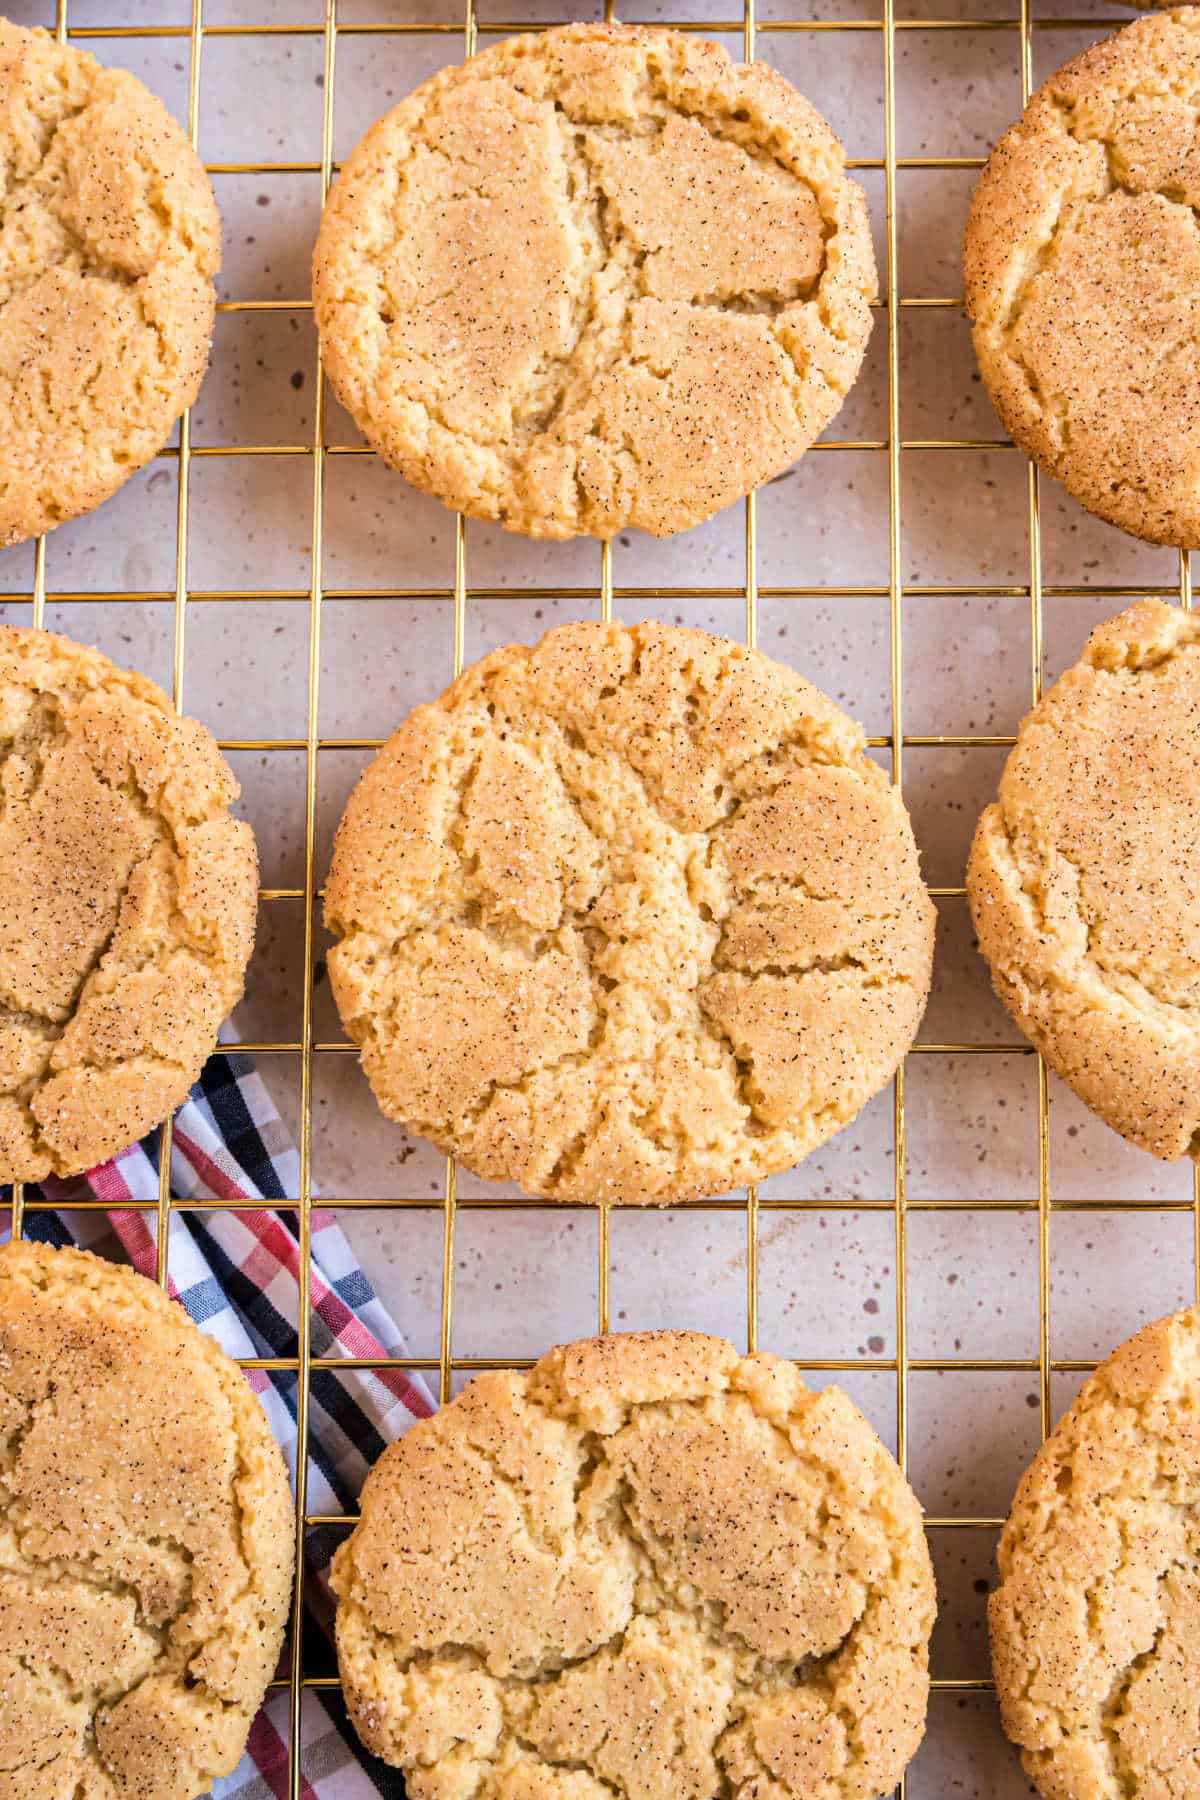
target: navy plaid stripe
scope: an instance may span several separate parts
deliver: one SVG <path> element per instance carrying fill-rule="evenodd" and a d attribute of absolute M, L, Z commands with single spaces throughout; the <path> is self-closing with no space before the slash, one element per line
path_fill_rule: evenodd
<path fill-rule="evenodd" d="M 373 1296 L 373 1290 L 362 1269 L 355 1269 L 346 1276 L 333 1283 L 334 1290 L 352 1312 L 368 1303 Z"/>
<path fill-rule="evenodd" d="M 343 1379 L 331 1371 L 315 1370 L 310 1372 L 310 1397 L 356 1448 L 369 1466 L 384 1452 L 385 1441 L 343 1384 Z M 318 1441 L 315 1451 L 310 1450 L 342 1506 L 348 1509 L 356 1505 L 357 1493 L 332 1465 L 325 1461 Z"/>
<path fill-rule="evenodd" d="M 179 1297 L 193 1321 L 200 1324 L 218 1315 L 226 1304 L 225 1296 L 219 1283 L 214 1277 L 201 1283 L 194 1284 L 181 1293 Z"/>
<path fill-rule="evenodd" d="M 73 1247 L 75 1240 L 60 1215 L 52 1212 L 38 1211 L 27 1215 L 24 1226 L 24 1235 L 32 1240 L 60 1248 Z M 30 1189 L 28 1193 L 32 1194 L 38 1190 Z"/>
<path fill-rule="evenodd" d="M 272 1357 L 295 1357 L 299 1353 L 296 1327 L 281 1314 L 264 1291 L 229 1258 L 210 1230 L 203 1214 L 190 1217 L 189 1226 L 222 1291 L 246 1328 L 260 1355 Z"/>
<path fill-rule="evenodd" d="M 252 1070 L 252 1064 L 244 1057 L 219 1053 L 209 1058 L 202 1071 L 198 1085 L 212 1112 L 221 1136 L 231 1155 L 266 1200 L 282 1200 L 286 1198 L 273 1162 L 247 1108 L 239 1083 L 241 1075 Z"/>

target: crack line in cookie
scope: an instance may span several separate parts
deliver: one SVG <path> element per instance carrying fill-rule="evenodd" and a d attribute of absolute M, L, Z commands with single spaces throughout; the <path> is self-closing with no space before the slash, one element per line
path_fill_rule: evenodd
<path fill-rule="evenodd" d="M 384 1072 L 412 1028 L 407 1012 L 416 985 L 441 986 L 441 969 L 468 942 L 536 975 L 549 956 L 562 958 L 586 980 L 590 1012 L 575 1034 L 433 1116 L 413 1094 L 402 1114 L 409 1125 L 468 1156 L 498 1097 L 546 1095 L 557 1072 L 620 1066 L 633 1122 L 655 1149 L 701 1144 L 698 1128 L 660 1114 L 655 1071 L 674 1055 L 700 1063 L 736 1103 L 746 1141 L 747 1170 L 758 1169 L 768 1148 L 826 1135 L 857 1106 L 851 1098 L 820 1090 L 784 1125 L 767 1122 L 752 1049 L 718 1012 L 748 985 L 774 983 L 796 993 L 812 982 L 861 991 L 909 991 L 903 1007 L 920 1005 L 918 968 L 908 958 L 902 922 L 890 941 L 878 923 L 908 919 L 903 910 L 873 905 L 857 892 L 824 892 L 798 869 L 788 875 L 727 869 L 725 845 L 749 806 L 773 804 L 789 780 L 838 778 L 864 796 L 874 793 L 873 771 L 852 735 L 842 742 L 814 700 L 813 717 L 789 721 L 755 757 L 737 750 L 719 770 L 708 825 L 695 825 L 667 798 L 633 737 L 619 744 L 587 720 L 572 727 L 570 710 L 543 700 L 532 713 L 498 711 L 492 698 L 480 737 L 469 714 L 441 759 L 451 790 L 436 827 L 454 861 L 388 937 L 360 916 L 353 888 L 333 882 L 336 898 L 327 922 L 342 941 L 332 955 L 336 979 L 347 962 L 369 974 L 369 993 L 338 999 L 347 1029 L 363 1050 L 369 1074 Z M 485 747 L 526 756 L 537 779 L 576 822 L 581 844 L 577 860 L 559 867 L 553 914 L 529 924 L 491 883 L 468 842 Z M 806 902 L 844 912 L 843 943 L 832 949 L 728 952 L 728 926 Z M 569 1192 L 604 1102 L 603 1082 L 576 1089 L 589 1123 L 564 1121 L 557 1146 L 547 1146 L 536 1191 Z M 743 660 L 729 653 L 701 678 L 686 666 L 679 672 L 695 716 L 720 705 Z M 640 649 L 613 693 L 638 693 Z M 668 966 L 652 947 L 665 932 Z M 628 1037 L 630 1018 L 640 1020 L 636 1050 Z M 692 746 L 705 741 L 693 719 Z M 796 1054 L 811 1053 L 801 1032 Z M 700 1153 L 715 1153 L 716 1135 Z"/>

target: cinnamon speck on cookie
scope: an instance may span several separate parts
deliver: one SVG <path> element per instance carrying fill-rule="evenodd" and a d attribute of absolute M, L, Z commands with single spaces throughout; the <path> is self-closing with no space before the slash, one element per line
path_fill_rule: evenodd
<path fill-rule="evenodd" d="M 104 67 L 79 48 L 0 19 L 0 545 L 11 545 L 96 507 L 163 447 L 176 420 L 194 399 L 207 364 L 215 310 L 214 275 L 220 263 L 219 221 L 210 183 L 183 130 L 142 83 L 126 70 Z"/>
<path fill-rule="evenodd" d="M 411 1800 L 603 1800 L 707 1800 L 724 1793 L 775 1800 L 871 1800 L 895 1786 L 923 1736 L 935 1587 L 918 1501 L 861 1413 L 836 1387 L 810 1393 L 793 1366 L 771 1355 L 741 1356 L 723 1339 L 666 1331 L 587 1340 L 550 1351 L 529 1372 L 483 1374 L 434 1418 L 420 1422 L 382 1454 L 363 1487 L 361 1521 L 334 1559 L 339 1664 L 351 1717 L 369 1749 L 402 1769 Z"/>
<path fill-rule="evenodd" d="M 935 922 L 904 801 L 866 751 L 862 731 L 796 672 L 732 641 L 650 623 L 562 625 L 532 647 L 501 648 L 468 671 L 434 704 L 417 707 L 378 754 L 351 796 L 339 828 L 325 894 L 325 921 L 338 940 L 327 961 L 339 1012 L 384 1111 L 460 1157 L 476 1172 L 557 1199 L 664 1203 L 722 1192 L 790 1166 L 833 1135 L 886 1083 L 913 1040 L 928 994 Z"/>
<path fill-rule="evenodd" d="M 844 150 L 815 109 L 767 64 L 737 65 L 715 44 L 673 32 L 597 22 L 515 37 L 424 84 L 371 128 L 347 161 L 329 196 L 314 255 L 314 307 L 326 367 L 338 395 L 372 444 L 414 483 L 460 510 L 537 537 L 610 536 L 630 525 L 663 535 L 692 526 L 788 467 L 833 419 L 858 372 L 869 333 L 876 278 L 864 193 L 846 174 Z"/>
<path fill-rule="evenodd" d="M 290 1600 L 294 1518 L 286 1469 L 261 1406 L 235 1363 L 151 1280 L 85 1252 L 10 1241 L 0 1256 L 0 1800 L 195 1800 L 236 1767 L 279 1655 Z"/>
<path fill-rule="evenodd" d="M 1200 344 L 1200 126 L 1200 8 L 1189 6 L 1137 20 L 1111 38 L 1094 45 L 1047 80 L 992 153 L 971 200 L 964 241 L 965 290 L 981 372 L 996 409 L 1015 440 L 1092 512 L 1142 539 L 1184 547 L 1200 545 L 1200 393 L 1195 376 Z"/>
<path fill-rule="evenodd" d="M 76 1173 L 102 1162 L 147 1132 L 181 1104 L 214 1046 L 218 1027 L 240 997 L 254 936 L 257 896 L 257 857 L 251 828 L 229 814 L 239 788 L 207 729 L 178 714 L 155 684 L 67 638 L 36 630 L 0 628 L 0 1182 Z"/>

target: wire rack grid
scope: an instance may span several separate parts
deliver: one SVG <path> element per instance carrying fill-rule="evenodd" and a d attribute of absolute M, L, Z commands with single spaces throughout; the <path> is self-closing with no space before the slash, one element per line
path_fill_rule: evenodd
<path fill-rule="evenodd" d="M 29 602 L 33 623 L 42 625 L 48 601 L 173 602 L 172 674 L 175 704 L 183 705 L 189 600 L 306 602 L 306 729 L 303 737 L 225 738 L 226 751 L 302 752 L 304 764 L 303 885 L 263 889 L 265 906 L 291 901 L 303 907 L 304 975 L 299 1037 L 244 1044 L 247 1051 L 294 1058 L 299 1063 L 299 1180 L 300 1289 L 296 1356 L 243 1365 L 295 1373 L 299 1445 L 307 1444 L 310 1385 L 314 1371 L 390 1367 L 430 1371 L 444 1402 L 458 1373 L 519 1363 L 514 1357 L 464 1357 L 453 1354 L 456 1225 L 461 1213 L 538 1205 L 504 1198 L 459 1196 L 454 1163 L 446 1162 L 441 1200 L 441 1291 L 438 1355 L 362 1363 L 314 1355 L 308 1286 L 313 1174 L 313 1075 L 315 1058 L 351 1054 L 352 1045 L 318 1038 L 314 1000 L 316 910 L 320 902 L 317 806 L 317 761 L 322 750 L 370 751 L 381 739 L 322 735 L 319 708 L 323 606 L 330 599 L 444 602 L 455 674 L 463 668 L 468 599 L 501 598 L 500 590 L 470 586 L 463 519 L 456 519 L 452 587 L 335 588 L 323 580 L 322 540 L 328 459 L 369 454 L 360 444 L 327 443 L 327 405 L 318 367 L 311 441 L 292 444 L 194 444 L 189 416 L 181 424 L 176 456 L 175 582 L 172 589 L 47 592 L 46 539 L 37 540 Z M 1051 1425 L 1051 1375 L 1086 1371 L 1091 1362 L 1051 1357 L 1049 1232 L 1052 1212 L 1088 1209 L 1101 1201 L 1050 1198 L 1047 1076 L 1036 1057 L 1036 1198 L 916 1198 L 906 1193 L 904 1070 L 893 1083 L 894 1193 L 886 1200 L 772 1199 L 750 1191 L 697 1204 L 693 1210 L 744 1214 L 744 1342 L 752 1350 L 758 1342 L 760 1220 L 775 1211 L 834 1211 L 840 1204 L 891 1215 L 894 1235 L 895 1355 L 879 1358 L 805 1360 L 801 1367 L 820 1371 L 873 1370 L 894 1378 L 897 1452 L 904 1465 L 910 1440 L 909 1376 L 914 1371 L 1009 1372 L 1034 1376 L 1042 1433 Z M 1027 466 L 1029 571 L 1024 583 L 932 586 L 904 582 L 901 547 L 901 452 L 1013 451 L 1013 445 L 995 438 L 904 438 L 901 434 L 901 321 L 910 309 L 959 309 L 960 296 L 912 297 L 899 291 L 897 174 L 906 168 L 973 170 L 981 157 L 897 155 L 897 39 L 904 31 L 1008 33 L 1019 58 L 1022 97 L 1032 92 L 1036 32 L 1098 29 L 1094 19 L 1033 19 L 1029 0 L 1011 17 L 937 19 L 896 17 L 896 0 L 882 0 L 881 18 L 757 18 L 755 0 L 743 0 L 740 18 L 655 20 L 707 33 L 739 34 L 747 60 L 769 33 L 876 33 L 883 65 L 883 155 L 850 164 L 882 173 L 886 215 L 885 280 L 878 304 L 886 337 L 886 436 L 821 440 L 813 453 L 868 451 L 887 458 L 888 584 L 819 589 L 831 599 L 880 598 L 888 607 L 891 730 L 869 741 L 890 758 L 893 779 L 902 784 L 907 748 L 1004 748 L 1011 735 L 908 734 L 904 727 L 902 601 L 913 596 L 1012 597 L 1029 602 L 1029 699 L 1042 692 L 1044 595 L 1157 595 L 1192 606 L 1191 560 L 1182 554 L 1175 583 L 1076 588 L 1043 581 L 1039 475 Z M 919 1358 L 910 1354 L 907 1313 L 908 1221 L 915 1211 L 1024 1211 L 1037 1216 L 1037 1355 L 1029 1358 Z M 188 582 L 191 471 L 201 457 L 300 457 L 311 465 L 311 580 L 309 588 L 200 590 Z M 206 46 L 221 39 L 291 37 L 320 40 L 322 135 L 311 160 L 208 162 L 210 174 L 302 173 L 319 176 L 323 198 L 334 171 L 334 72 L 340 45 L 355 37 L 436 34 L 445 39 L 445 61 L 474 52 L 479 24 L 472 0 L 458 22 L 395 18 L 381 22 L 339 21 L 337 0 L 323 0 L 324 17 L 304 22 L 208 23 L 203 0 L 190 0 L 190 21 L 160 25 L 72 24 L 69 0 L 56 0 L 54 27 L 61 42 L 171 38 L 186 52 L 187 127 L 194 145 L 200 142 L 201 62 Z M 610 619 L 615 604 L 676 597 L 742 600 L 746 642 L 756 642 L 760 599 L 811 598 L 817 589 L 759 585 L 755 498 L 745 501 L 745 568 L 741 587 L 614 586 L 611 549 L 598 547 L 596 585 L 576 589 L 524 587 L 519 596 L 530 601 L 568 596 Z M 306 1690 L 337 1688 L 336 1678 L 306 1673 L 303 1643 L 304 1546 L 309 1529 L 350 1524 L 354 1515 L 325 1516 L 308 1510 L 305 1457 L 297 1461 L 295 1599 L 287 1675 L 275 1684 L 290 1689 L 289 1795 L 298 1800 L 306 1786 L 301 1754 L 301 1705 Z M 166 1284 L 169 1215 L 226 1202 L 175 1203 L 169 1192 L 170 1125 L 162 1135 L 156 1215 L 159 1282 Z M 1034 1056 L 1025 1043 L 919 1042 L 915 1056 Z M 610 1206 L 598 1208 L 597 1330 L 610 1325 Z M 322 1199 L 340 1209 L 429 1209 L 430 1198 L 349 1193 Z M 1157 1210 L 1191 1213 L 1194 1290 L 1200 1298 L 1200 1174 L 1196 1170 L 1190 1199 L 1160 1201 Z M 311 302 L 299 294 L 283 299 L 227 299 L 219 312 L 303 312 Z M 1002 1522 L 997 1516 L 929 1516 L 930 1529 L 993 1533 Z M 981 1692 L 991 1685 L 980 1675 L 942 1675 L 934 1679 L 935 1692 Z M 35 1203 L 15 1188 L 12 1225 L 17 1236 Z M 489 21 L 488 34 L 533 28 L 528 21 Z M 962 886 L 934 887 L 939 899 L 961 899 Z M 1106 1209 L 1133 1209 L 1140 1201 L 1107 1199 Z"/>

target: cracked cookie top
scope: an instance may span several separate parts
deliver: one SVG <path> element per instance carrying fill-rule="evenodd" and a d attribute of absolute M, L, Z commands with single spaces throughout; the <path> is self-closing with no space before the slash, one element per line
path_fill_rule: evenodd
<path fill-rule="evenodd" d="M 1096 629 L 1074 666 L 1024 721 L 1000 782 L 999 800 L 980 819 L 968 864 L 967 887 L 975 929 L 999 996 L 1017 1023 L 1086 1103 L 1127 1139 L 1165 1159 L 1200 1151 L 1200 619 L 1160 602 L 1145 600 Z"/>
<path fill-rule="evenodd" d="M 794 1800 L 871 1800 L 896 1784 L 923 1733 L 928 1688 L 927 1649 L 934 1613 L 933 1577 L 917 1499 L 862 1415 L 836 1387 L 809 1393 L 793 1366 L 768 1354 L 742 1357 L 721 1338 L 664 1331 L 587 1340 L 550 1351 L 530 1372 L 486 1374 L 384 1452 L 363 1487 L 361 1522 L 333 1560 L 339 1664 L 351 1717 L 369 1749 L 402 1769 L 413 1800 L 712 1800 L 718 1795 Z"/>
<path fill-rule="evenodd" d="M 238 1368 L 151 1281 L 86 1253 L 12 1242 L 0 1250 L 0 1800 L 193 1800 L 235 1767 L 279 1653 L 290 1594 L 292 1518 L 287 1474 L 261 1408 Z"/>
<path fill-rule="evenodd" d="M 799 675 L 756 652 L 692 629 L 583 623 L 555 628 L 536 647 L 508 646 L 468 670 L 436 704 L 418 707 L 383 748 L 354 791 L 338 831 L 325 899 L 326 924 L 339 939 L 327 961 L 338 1008 L 383 1110 L 463 1159 L 476 1172 L 559 1200 L 669 1201 L 719 1192 L 790 1166 L 840 1128 L 889 1078 L 914 1037 L 928 991 L 934 921 L 903 800 L 864 751 L 862 731 Z"/>
<path fill-rule="evenodd" d="M 1200 1649 L 1195 1620 L 1200 1609 L 1200 1310 L 1192 1309 L 1149 1325 L 1114 1352 L 1093 1375 L 1023 1477 L 998 1549 L 1000 1584 L 989 1600 L 992 1659 L 1004 1725 L 1036 1787 L 1054 1800 L 1175 1800 L 1200 1792 L 1200 1744 L 1196 1728 Z"/>
<path fill-rule="evenodd" d="M 326 367 L 337 393 L 373 445 L 414 483 L 459 509 L 536 537 L 609 536 L 630 525 L 664 536 L 697 523 L 789 466 L 833 419 L 858 371 L 869 332 L 876 277 L 864 194 L 845 174 L 843 148 L 811 105 L 765 64 L 735 65 L 720 47 L 672 32 L 589 23 L 513 38 L 427 82 L 370 129 L 331 191 L 314 254 L 314 306 Z"/>
<path fill-rule="evenodd" d="M 163 447 L 176 420 L 194 398 L 206 367 L 215 306 L 212 278 L 219 265 L 219 223 L 211 187 L 184 133 L 153 95 L 125 70 L 104 68 L 82 51 L 0 20 L 0 544 L 16 543 L 96 506 Z"/>
<path fill-rule="evenodd" d="M 215 1042 L 218 1027 L 239 998 L 254 937 L 258 863 L 251 828 L 228 814 L 239 788 L 208 731 L 178 714 L 157 686 L 62 636 L 0 627 L 0 1182 L 77 1173 L 124 1149 L 181 1104 Z"/>
<path fill-rule="evenodd" d="M 1195 377 L 1200 327 L 1200 9 L 1191 7 L 1138 20 L 1065 66 L 1036 93 L 1021 120 L 998 143 L 975 189 L 968 216 L 964 248 L 966 296 L 981 371 L 997 410 L 1016 441 L 1090 510 L 1143 539 L 1182 546 L 1200 545 L 1200 406 Z"/>

